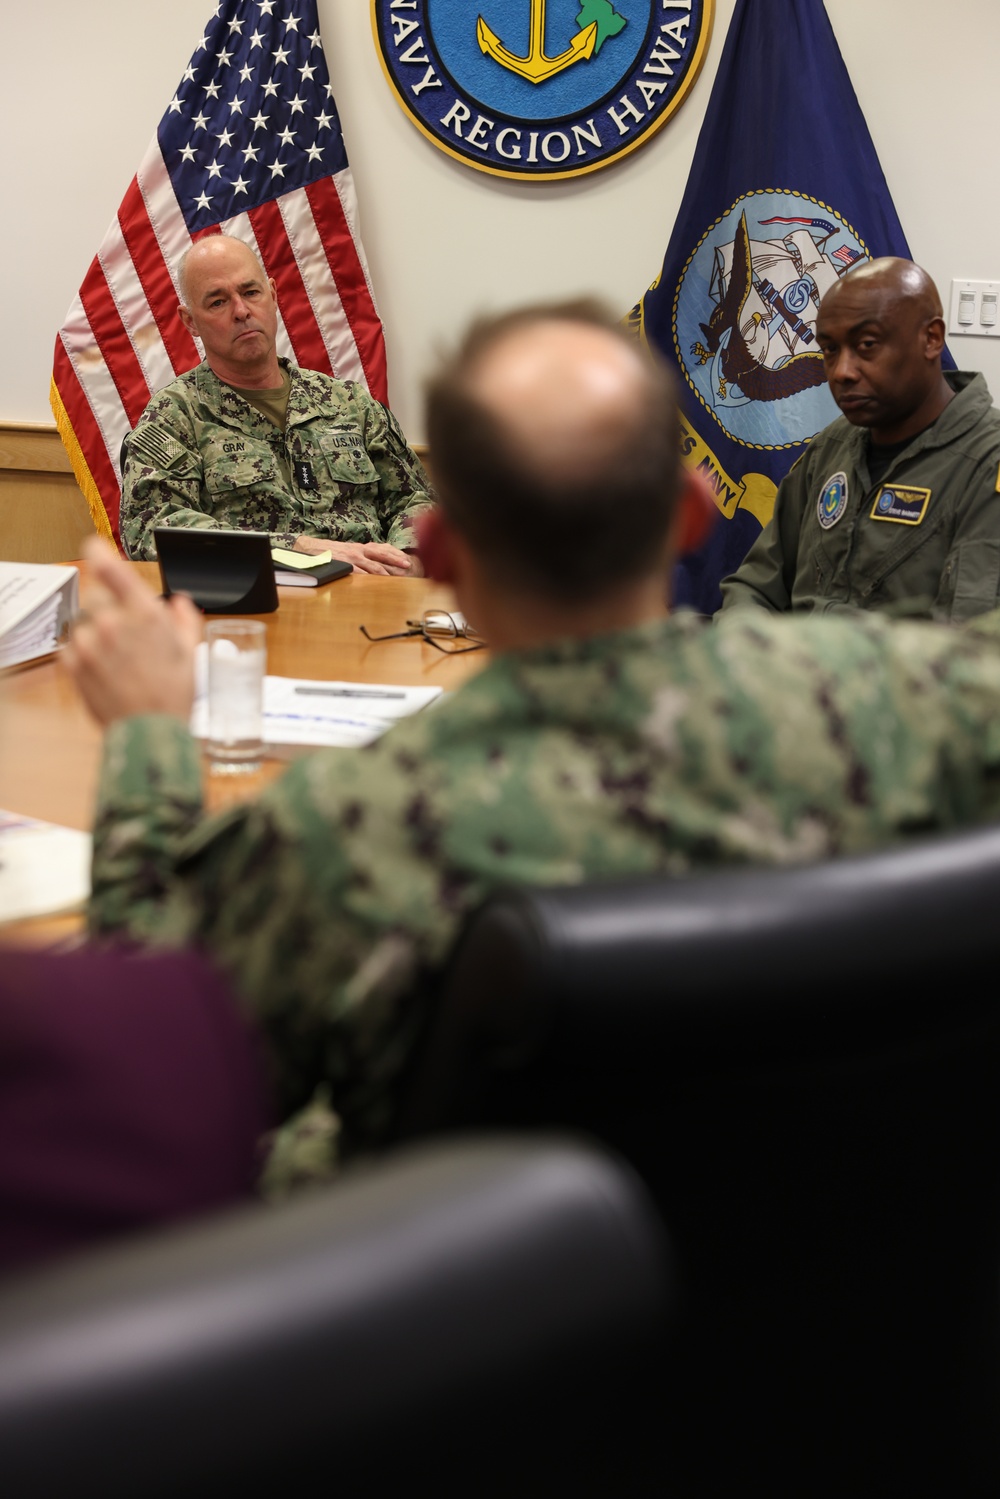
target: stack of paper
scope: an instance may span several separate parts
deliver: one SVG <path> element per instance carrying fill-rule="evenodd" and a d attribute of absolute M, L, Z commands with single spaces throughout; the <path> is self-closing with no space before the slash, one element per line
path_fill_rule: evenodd
<path fill-rule="evenodd" d="M 78 610 L 78 574 L 76 568 L 52 565 L 0 562 L 0 668 L 16 665 L 48 654 L 54 651 L 66 626 Z"/>
<path fill-rule="evenodd" d="M 91 838 L 89 834 L 0 810 L 0 923 L 72 910 L 85 902 L 90 892 Z"/>

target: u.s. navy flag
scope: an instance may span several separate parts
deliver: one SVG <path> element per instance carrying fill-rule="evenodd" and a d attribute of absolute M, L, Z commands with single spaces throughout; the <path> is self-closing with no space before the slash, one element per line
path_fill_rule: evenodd
<path fill-rule="evenodd" d="M 739 563 L 772 512 L 777 485 L 808 441 L 837 416 L 815 340 L 816 315 L 822 294 L 853 265 L 867 257 L 910 255 L 882 170 L 821 0 L 738 0 L 684 194 L 660 275 L 629 317 L 639 333 L 666 354 L 679 370 L 685 459 L 711 482 L 722 519 L 701 551 L 678 565 L 674 599 L 710 614 L 720 605 L 719 581 Z"/>
<path fill-rule="evenodd" d="M 379 400 L 386 400 L 385 347 L 359 236 L 352 180 L 319 32 L 315 0 L 222 0 L 212 16 L 56 339 L 50 402 L 63 440 L 99 531 L 117 536 L 120 445 L 154 392 L 200 360 L 198 348 L 177 317 L 176 264 L 195 238 L 225 231 L 254 247 L 277 286 L 280 311 L 278 348 L 306 367 L 362 381 Z"/>

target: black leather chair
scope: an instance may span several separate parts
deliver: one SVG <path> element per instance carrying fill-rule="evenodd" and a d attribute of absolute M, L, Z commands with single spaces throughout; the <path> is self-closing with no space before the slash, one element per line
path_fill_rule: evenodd
<path fill-rule="evenodd" d="M 399 1113 L 399 1136 L 490 1125 L 587 1129 L 635 1163 L 661 1207 L 676 1246 L 687 1339 L 685 1390 L 693 1492 L 717 1492 L 749 1481 L 796 1493 L 990 1492 L 1000 1484 L 1000 1333 L 997 1290 L 1000 1235 L 1000 829 L 990 827 L 873 856 L 786 870 L 746 869 L 672 882 L 663 880 L 500 895 L 472 920 L 455 957 Z"/>
<path fill-rule="evenodd" d="M 663 1355 L 673 1297 L 669 1248 L 647 1196 L 631 1170 L 572 1143 L 505 1140 L 416 1149 L 276 1209 L 241 1210 L 215 1221 L 122 1245 L 7 1283 L 0 1293 L 0 1480 L 9 1499 L 66 1494 L 89 1496 L 263 1494 L 532 1494 L 649 1492 L 662 1449 L 647 1406 Z"/>

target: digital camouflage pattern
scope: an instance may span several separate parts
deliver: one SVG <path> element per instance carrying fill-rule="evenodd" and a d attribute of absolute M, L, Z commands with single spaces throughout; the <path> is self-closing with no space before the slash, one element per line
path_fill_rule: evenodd
<path fill-rule="evenodd" d="M 345 1153 L 376 1141 L 388 1122 L 393 1087 L 421 1018 L 413 976 L 445 959 L 464 915 L 494 887 L 512 882 L 546 885 L 754 861 L 785 863 L 859 851 L 938 827 L 972 823 L 1000 812 L 1000 612 L 984 618 L 974 633 L 871 616 L 790 619 L 741 610 L 710 627 L 685 614 L 626 633 L 498 657 L 459 691 L 363 750 L 328 750 L 298 761 L 254 803 L 205 819 L 197 744 L 177 720 L 146 716 L 117 724 L 108 732 L 96 821 L 90 925 L 94 935 L 168 946 L 195 943 L 217 957 L 265 1031 L 278 1070 L 284 1115 L 307 1105 L 301 1134 L 312 1163 L 336 1138 L 323 1086 L 342 1121 Z M 293 1177 L 295 1152 L 284 1140 L 274 1160 Z"/>
<path fill-rule="evenodd" d="M 291 380 L 284 433 L 202 363 L 154 395 L 129 439 L 120 516 L 120 533 L 125 554 L 136 560 L 156 560 L 153 527 L 243 529 L 270 532 L 275 545 L 293 546 L 296 536 L 306 534 L 348 542 L 382 542 L 401 547 L 413 546 L 409 520 L 431 500 L 428 479 L 391 413 L 355 382 L 343 382 L 281 361 Z"/>
<path fill-rule="evenodd" d="M 895 458 L 877 484 L 871 484 L 867 464 L 868 432 L 841 417 L 816 437 L 779 486 L 772 522 L 762 531 L 736 573 L 722 583 L 723 610 L 750 604 L 769 610 L 837 611 L 846 608 L 885 609 L 963 621 L 1000 605 L 1000 417 L 981 374 L 945 372 L 956 394 L 935 423 Z M 925 512 L 918 524 L 873 518 L 872 509 L 883 486 L 931 492 Z M 824 531 L 816 507 L 825 484 L 840 472 L 847 477 L 848 501 L 842 517 Z"/>

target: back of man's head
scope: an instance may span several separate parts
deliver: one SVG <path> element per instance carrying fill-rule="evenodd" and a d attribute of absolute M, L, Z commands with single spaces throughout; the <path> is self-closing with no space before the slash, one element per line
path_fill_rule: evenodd
<path fill-rule="evenodd" d="M 474 551 L 481 566 L 506 588 L 572 605 L 611 591 L 662 566 L 679 483 L 678 424 L 671 377 L 664 364 L 630 338 L 602 308 L 587 301 L 528 308 L 477 322 L 427 388 L 428 433 L 436 485 L 445 514 Z"/>

